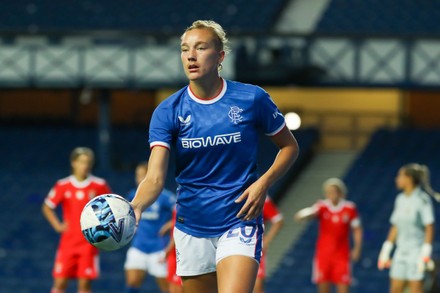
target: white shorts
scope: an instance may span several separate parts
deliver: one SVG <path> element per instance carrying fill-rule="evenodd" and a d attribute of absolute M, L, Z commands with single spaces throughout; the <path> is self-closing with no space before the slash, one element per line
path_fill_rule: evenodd
<path fill-rule="evenodd" d="M 390 278 L 398 280 L 419 281 L 424 279 L 424 273 L 418 269 L 418 264 L 420 257 L 420 250 L 416 249 L 412 251 L 402 251 L 397 248 L 393 258 L 390 270 Z"/>
<path fill-rule="evenodd" d="M 214 272 L 216 271 L 216 265 L 223 259 L 229 256 L 236 255 L 241 255 L 250 257 L 259 263 L 262 251 L 262 237 L 264 230 L 263 224 L 250 226 L 233 228 L 219 237 L 211 238 L 200 238 L 189 235 L 174 227 L 174 237 L 176 248 L 177 276 L 194 276 Z"/>
<path fill-rule="evenodd" d="M 161 251 L 153 253 L 145 253 L 134 247 L 130 247 L 127 252 L 126 260 L 124 265 L 124 269 L 127 270 L 133 269 L 146 271 L 151 275 L 157 278 L 166 278 L 168 273 L 167 267 L 167 263 L 164 251 Z"/>

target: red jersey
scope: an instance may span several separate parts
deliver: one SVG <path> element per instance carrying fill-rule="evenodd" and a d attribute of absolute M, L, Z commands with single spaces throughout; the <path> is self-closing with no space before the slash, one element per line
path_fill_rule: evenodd
<path fill-rule="evenodd" d="M 316 250 L 316 256 L 318 259 L 329 258 L 338 258 L 349 261 L 350 257 L 350 232 L 351 228 L 356 227 L 360 225 L 360 221 L 356 207 L 354 203 L 346 200 L 342 200 L 335 206 L 328 200 L 322 200 L 315 203 L 316 213 L 319 223 L 319 233 Z"/>
<path fill-rule="evenodd" d="M 266 198 L 263 209 L 263 221 L 266 222 L 268 221 L 272 223 L 275 223 L 283 219 L 283 215 L 281 214 L 276 206 L 273 202 L 269 197 L 266 197 Z"/>
<path fill-rule="evenodd" d="M 59 248 L 60 250 L 67 249 L 82 249 L 84 245 L 94 247 L 89 244 L 81 232 L 80 223 L 80 217 L 82 210 L 89 200 L 96 196 L 107 193 L 112 193 L 109 187 L 103 179 L 93 176 L 89 176 L 86 180 L 79 182 L 74 176 L 70 176 L 58 181 L 50 191 L 44 202 L 51 208 L 54 209 L 61 204 L 62 210 L 63 220 L 67 225 L 67 230 L 62 233 Z"/>

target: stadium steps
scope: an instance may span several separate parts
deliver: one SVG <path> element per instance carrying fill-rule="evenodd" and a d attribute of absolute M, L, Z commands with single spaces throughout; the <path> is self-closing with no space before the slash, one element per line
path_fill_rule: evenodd
<path fill-rule="evenodd" d="M 282 33 L 313 33 L 319 21 L 326 10 L 329 4 L 330 0 L 290 0 L 285 6 L 280 17 L 275 25 L 275 31 Z"/>
<path fill-rule="evenodd" d="M 298 224 L 293 221 L 293 216 L 296 211 L 304 207 L 312 205 L 317 200 L 323 197 L 321 188 L 323 181 L 331 177 L 338 177 L 342 176 L 350 165 L 356 154 L 355 152 L 322 152 L 317 154 L 299 176 L 295 184 L 290 187 L 283 198 L 278 204 L 280 211 L 284 214 L 285 220 L 285 224 L 278 237 L 274 240 L 269 248 L 268 253 L 267 271 L 269 276 L 280 263 L 290 260 L 283 257 L 288 249 L 292 246 L 307 226 L 306 224 Z M 314 246 L 315 243 L 309 243 Z"/>

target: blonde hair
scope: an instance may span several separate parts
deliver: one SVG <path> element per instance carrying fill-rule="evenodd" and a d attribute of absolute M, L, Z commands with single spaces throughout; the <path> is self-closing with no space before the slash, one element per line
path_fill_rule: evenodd
<path fill-rule="evenodd" d="M 73 149 L 70 155 L 70 161 L 72 162 L 76 160 L 80 155 L 84 155 L 88 156 L 91 160 L 93 163 L 95 158 L 94 153 L 90 148 L 86 147 L 77 147 Z"/>
<path fill-rule="evenodd" d="M 420 164 L 416 163 L 409 163 L 411 164 L 404 165 L 402 168 L 407 176 L 411 177 L 415 185 L 419 186 L 426 192 L 437 200 L 439 200 L 440 198 L 440 194 L 434 190 L 432 189 L 430 181 L 430 173 L 429 168 L 425 165 Z"/>
<path fill-rule="evenodd" d="M 186 32 L 196 29 L 207 29 L 213 32 L 217 37 L 219 44 L 220 49 L 225 52 L 226 55 L 230 52 L 229 41 L 227 37 L 226 38 L 226 33 L 222 26 L 216 22 L 211 20 L 196 20 L 185 30 L 181 37 L 181 41 Z"/>
<path fill-rule="evenodd" d="M 347 193 L 347 188 L 345 184 L 341 179 L 337 178 L 328 178 L 323 184 L 323 189 L 324 189 L 329 186 L 333 186 L 337 188 L 339 192 L 343 195 L 346 195 Z"/>

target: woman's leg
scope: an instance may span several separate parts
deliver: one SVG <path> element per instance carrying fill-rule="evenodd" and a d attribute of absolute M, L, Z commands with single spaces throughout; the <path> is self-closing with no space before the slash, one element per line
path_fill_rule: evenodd
<path fill-rule="evenodd" d="M 196 276 L 182 277 L 183 285 L 183 291 L 190 293 L 218 293 L 217 286 L 217 278 L 216 273 L 209 273 L 205 274 Z M 229 291 L 232 292 L 241 292 L 239 291 Z"/>
<path fill-rule="evenodd" d="M 391 278 L 390 281 L 391 285 L 390 292 L 393 293 L 403 293 L 405 288 L 406 282 L 405 280 L 395 279 Z"/>
<path fill-rule="evenodd" d="M 423 282 L 421 281 L 409 281 L 408 284 L 409 284 L 410 292 L 413 293 L 423 293 Z"/>
<path fill-rule="evenodd" d="M 330 293 L 331 291 L 331 284 L 328 282 L 317 283 L 318 291 L 320 293 Z"/>
<path fill-rule="evenodd" d="M 337 292 L 340 293 L 349 293 L 349 285 L 347 284 L 338 284 L 337 287 Z"/>
<path fill-rule="evenodd" d="M 258 269 L 258 264 L 256 260 L 252 258 L 247 256 L 237 255 L 233 255 L 225 258 L 220 261 L 217 266 L 217 273 L 219 293 L 241 292 L 242 293 L 252 293 L 254 288 Z"/>

